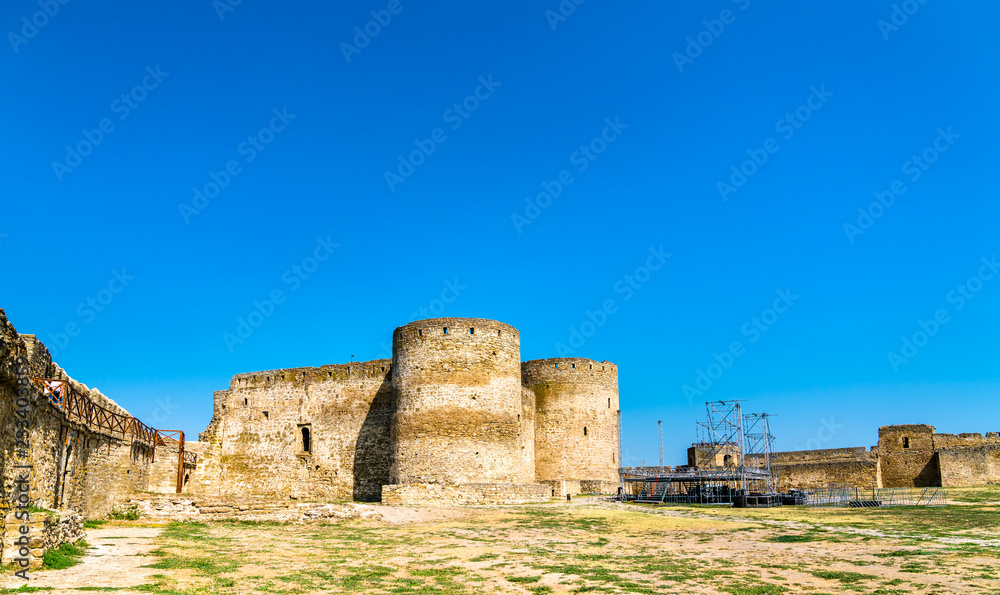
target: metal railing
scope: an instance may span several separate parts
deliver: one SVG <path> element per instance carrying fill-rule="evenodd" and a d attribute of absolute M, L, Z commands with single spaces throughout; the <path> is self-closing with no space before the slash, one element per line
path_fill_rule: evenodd
<path fill-rule="evenodd" d="M 123 440 L 129 434 L 134 442 L 138 442 L 155 450 L 155 442 L 156 430 L 132 416 L 115 412 L 94 403 L 87 395 L 78 393 L 66 379 L 35 378 L 34 380 L 41 388 L 44 396 L 63 413 L 69 421 L 74 421 L 85 426 L 90 430 L 112 438 L 117 437 Z"/>

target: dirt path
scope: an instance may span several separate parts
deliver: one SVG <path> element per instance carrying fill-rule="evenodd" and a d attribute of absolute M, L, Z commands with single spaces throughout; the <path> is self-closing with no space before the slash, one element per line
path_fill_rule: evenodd
<path fill-rule="evenodd" d="M 163 571 L 142 567 L 156 562 L 157 558 L 145 555 L 155 547 L 153 541 L 163 530 L 158 528 L 120 526 L 88 530 L 86 539 L 91 546 L 80 564 L 64 570 L 30 571 L 27 586 L 37 588 L 52 588 L 45 593 L 79 595 L 78 586 L 121 588 L 115 592 L 121 594 L 140 593 L 126 589 L 153 581 L 149 576 Z M 23 579 L 8 575 L 0 577 L 0 588 L 18 588 L 26 583 Z"/>

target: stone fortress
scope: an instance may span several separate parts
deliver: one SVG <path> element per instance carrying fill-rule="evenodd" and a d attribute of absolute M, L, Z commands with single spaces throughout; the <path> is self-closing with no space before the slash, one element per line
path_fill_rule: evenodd
<path fill-rule="evenodd" d="M 488 319 L 445 318 L 417 321 L 394 330 L 392 359 L 240 374 L 232 378 L 229 389 L 214 393 L 214 416 L 199 441 L 185 443 L 186 459 L 177 443 L 165 442 L 111 399 L 69 377 L 35 335 L 19 334 L 0 308 L 0 563 L 11 564 L 14 541 L 29 530 L 32 568 L 39 564 L 45 549 L 81 535 L 81 517 L 99 518 L 137 498 L 176 493 L 178 482 L 186 495 L 230 504 L 198 509 L 214 513 L 236 507 L 252 510 L 294 500 L 456 504 L 541 502 L 575 493 L 614 493 L 618 487 L 619 405 L 617 365 L 580 358 L 559 358 L 520 362 L 520 335 L 514 327 Z M 880 427 L 878 446 L 772 453 L 781 489 L 823 487 L 833 482 L 860 487 L 963 486 L 1000 482 L 1000 434 L 938 434 L 928 424 Z M 36 378 L 63 379 L 72 390 L 74 406 L 45 396 Z M 59 511 L 53 516 L 32 513 L 29 525 L 17 516 L 30 505 Z M 696 444 L 689 453 L 689 464 L 708 464 Z M 734 454 L 724 449 L 711 464 L 730 465 Z"/>
<path fill-rule="evenodd" d="M 614 493 L 618 484 L 618 388 L 617 365 L 575 357 L 520 362 L 520 333 L 510 325 L 487 319 L 439 318 L 414 322 L 394 330 L 392 359 L 241 374 L 232 378 L 229 389 L 215 392 L 214 418 L 200 438 L 198 467 L 189 478 L 192 493 L 363 500 L 390 503 L 505 503 L 546 501 L 551 497 L 579 493 Z"/>

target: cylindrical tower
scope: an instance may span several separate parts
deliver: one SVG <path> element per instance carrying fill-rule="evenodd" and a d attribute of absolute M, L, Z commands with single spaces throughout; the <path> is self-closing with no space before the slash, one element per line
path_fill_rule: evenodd
<path fill-rule="evenodd" d="M 550 358 L 522 363 L 522 382 L 536 395 L 535 440 L 535 466 L 536 482 L 567 480 L 618 482 L 618 416 L 619 402 L 617 365 L 606 361 L 600 362 L 583 358 Z"/>
<path fill-rule="evenodd" d="M 396 329 L 393 336 L 392 380 L 396 402 L 391 428 L 392 460 L 389 480 L 395 484 L 429 483 L 452 484 L 475 483 L 524 483 L 522 423 L 523 405 L 520 377 L 520 351 L 519 332 L 512 326 L 494 320 L 462 318 L 439 318 L 414 322 Z"/>

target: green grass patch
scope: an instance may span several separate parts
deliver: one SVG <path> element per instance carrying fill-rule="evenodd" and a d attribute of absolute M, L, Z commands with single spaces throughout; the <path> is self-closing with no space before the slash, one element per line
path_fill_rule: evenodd
<path fill-rule="evenodd" d="M 80 563 L 80 559 L 84 556 L 88 545 L 85 540 L 80 540 L 76 544 L 64 543 L 57 548 L 46 551 L 43 558 L 43 569 L 51 569 L 56 570 L 68 568 L 76 565 Z"/>

